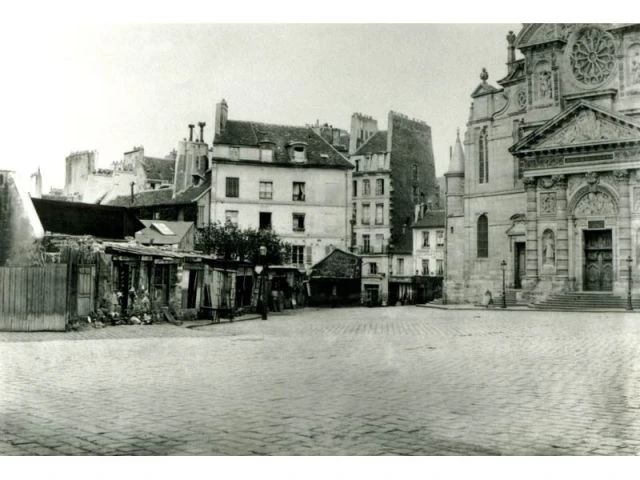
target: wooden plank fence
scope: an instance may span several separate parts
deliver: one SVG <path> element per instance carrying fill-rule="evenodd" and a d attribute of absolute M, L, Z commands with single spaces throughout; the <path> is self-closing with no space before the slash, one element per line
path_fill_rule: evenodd
<path fill-rule="evenodd" d="M 16 267 L 0 267 L 0 331 L 64 331 L 66 326 L 68 265 L 64 264 L 49 264 L 42 266 Z"/>

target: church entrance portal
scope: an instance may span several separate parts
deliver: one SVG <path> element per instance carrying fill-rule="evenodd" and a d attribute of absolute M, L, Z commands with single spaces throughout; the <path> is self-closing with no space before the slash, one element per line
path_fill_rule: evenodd
<path fill-rule="evenodd" d="M 605 230 L 584 230 L 584 291 L 612 291 L 613 285 L 613 260 L 612 237 L 612 231 L 609 229 Z"/>

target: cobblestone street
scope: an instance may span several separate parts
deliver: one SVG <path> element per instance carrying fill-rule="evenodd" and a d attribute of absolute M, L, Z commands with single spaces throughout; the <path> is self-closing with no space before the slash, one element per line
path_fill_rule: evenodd
<path fill-rule="evenodd" d="M 640 314 L 616 314 L 495 311 L 448 311 L 414 307 L 307 310 L 272 316 L 266 321 L 255 320 L 188 328 L 169 325 L 111 327 L 74 333 L 0 333 L 0 455 L 36 455 L 95 454 L 118 455 L 376 455 L 380 454 L 457 455 L 531 454 L 554 455 L 610 454 L 635 455 L 640 454 Z"/>

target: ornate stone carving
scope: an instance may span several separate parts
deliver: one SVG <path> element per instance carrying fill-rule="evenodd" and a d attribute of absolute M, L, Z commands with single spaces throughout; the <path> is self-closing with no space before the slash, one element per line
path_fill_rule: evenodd
<path fill-rule="evenodd" d="M 616 63 L 616 50 L 612 35 L 594 26 L 586 26 L 579 31 L 570 49 L 569 59 L 573 75 L 577 80 L 586 85 L 591 86 L 598 85 L 608 78 L 612 71 Z"/>
<path fill-rule="evenodd" d="M 577 189 L 582 183 L 584 179 L 580 176 L 577 176 L 573 175 L 575 176 L 570 176 L 567 183 L 567 196 L 571 196 Z"/>
<path fill-rule="evenodd" d="M 555 237 L 553 231 L 547 228 L 543 233 L 542 240 L 542 257 L 544 265 L 555 265 Z"/>
<path fill-rule="evenodd" d="M 537 184 L 537 179 L 533 177 L 524 177 L 523 182 L 525 189 L 535 189 Z"/>
<path fill-rule="evenodd" d="M 640 213 L 640 187 L 634 187 L 633 191 L 634 207 L 634 212 L 636 213 Z M 640 243 L 640 236 L 638 240 Z"/>
<path fill-rule="evenodd" d="M 556 215 L 556 192 L 551 192 L 549 193 L 540 193 L 540 215 Z"/>
<path fill-rule="evenodd" d="M 640 44 L 636 43 L 631 46 L 628 50 L 628 82 L 630 86 L 640 86 Z"/>
<path fill-rule="evenodd" d="M 545 189 L 549 189 L 553 187 L 555 183 L 553 177 L 543 177 L 539 178 L 539 184 Z"/>
<path fill-rule="evenodd" d="M 527 104 L 527 100 L 526 91 L 524 90 L 519 90 L 516 96 L 517 104 L 518 108 L 521 109 L 525 109 Z"/>
<path fill-rule="evenodd" d="M 524 159 L 523 164 L 524 169 L 537 169 L 555 167 L 560 166 L 564 164 L 564 158 L 561 156 L 547 156 L 543 157 L 533 157 Z"/>
<path fill-rule="evenodd" d="M 552 181 L 557 188 L 566 188 L 567 184 L 567 180 L 565 175 L 553 175 L 551 178 Z"/>
<path fill-rule="evenodd" d="M 580 199 L 574 209 L 574 216 L 612 216 L 616 214 L 616 209 L 613 201 L 609 194 L 599 191 L 594 192 L 589 192 Z"/>
<path fill-rule="evenodd" d="M 599 178 L 598 173 L 594 172 L 589 172 L 585 174 L 586 183 L 587 182 L 588 184 L 591 192 L 595 192 L 596 185 L 599 183 Z"/>
<path fill-rule="evenodd" d="M 640 148 L 631 148 L 633 149 L 620 150 L 615 152 L 615 156 L 617 160 L 626 160 L 630 159 L 633 160 L 640 159 Z"/>
<path fill-rule="evenodd" d="M 616 180 L 621 183 L 628 181 L 629 177 L 629 172 L 626 170 L 615 170 L 614 172 L 613 170 L 613 175 Z"/>
<path fill-rule="evenodd" d="M 594 111 L 586 109 L 582 111 L 563 128 L 542 142 L 539 146 L 564 146 L 583 142 L 609 140 L 619 140 L 625 138 L 638 140 L 639 131 L 630 127 L 597 117 Z"/>

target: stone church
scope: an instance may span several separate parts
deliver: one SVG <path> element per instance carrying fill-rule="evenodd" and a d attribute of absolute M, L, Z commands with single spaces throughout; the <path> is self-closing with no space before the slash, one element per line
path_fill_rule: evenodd
<path fill-rule="evenodd" d="M 631 267 L 634 295 L 640 292 L 640 24 L 525 24 L 519 34 L 507 34 L 507 74 L 493 86 L 485 69 L 480 73 L 481 82 L 473 92 L 467 129 L 462 140 L 458 137 L 445 175 L 447 188 L 447 240 L 445 298 L 449 303 L 478 302 L 488 289 L 497 297 L 502 291 L 503 274 L 507 290 L 526 302 L 542 300 L 555 293 L 571 291 L 611 292 L 618 295 L 626 295 Z M 516 48 L 522 56 L 516 60 Z"/>

